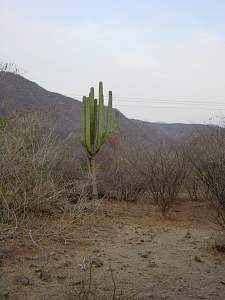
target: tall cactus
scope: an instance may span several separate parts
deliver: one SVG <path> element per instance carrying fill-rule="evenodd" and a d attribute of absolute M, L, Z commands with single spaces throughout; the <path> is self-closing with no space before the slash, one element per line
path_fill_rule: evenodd
<path fill-rule="evenodd" d="M 102 82 L 99 82 L 99 98 L 95 100 L 94 90 L 93 86 L 90 90 L 89 96 L 84 96 L 82 106 L 82 117 L 81 115 L 82 123 L 82 132 L 83 130 L 82 139 L 82 143 L 86 150 L 88 155 L 90 172 L 92 179 L 92 194 L 93 198 L 97 198 L 98 194 L 96 176 L 96 172 L 95 157 L 96 155 L 111 133 L 119 127 L 119 113 L 117 110 L 113 120 L 112 96 L 112 91 L 109 92 L 108 107 L 106 118 L 106 123 L 104 120 L 104 101 L 103 86 Z M 104 127 L 104 123 L 106 124 Z"/>

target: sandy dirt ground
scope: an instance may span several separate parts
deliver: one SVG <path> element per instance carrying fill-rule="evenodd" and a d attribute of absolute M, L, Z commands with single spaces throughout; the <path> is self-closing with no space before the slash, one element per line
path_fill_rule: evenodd
<path fill-rule="evenodd" d="M 102 299 L 177 299 L 183 300 L 196 299 L 225 300 L 225 254 L 217 251 L 213 248 L 218 232 L 209 220 L 210 209 L 202 203 L 180 201 L 174 208 L 167 219 L 162 219 L 155 208 L 149 204 L 138 203 L 106 202 L 92 216 L 70 226 L 70 233 L 57 239 L 52 236 L 44 237 L 40 240 L 30 232 L 25 237 L 15 236 L 10 239 L 0 241 L 0 299 L 26 300 L 31 299 L 39 300 Z M 54 220 L 49 222 L 54 225 Z"/>

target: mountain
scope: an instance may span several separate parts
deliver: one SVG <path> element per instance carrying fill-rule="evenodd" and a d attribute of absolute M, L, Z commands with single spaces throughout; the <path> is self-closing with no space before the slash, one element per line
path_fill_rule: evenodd
<path fill-rule="evenodd" d="M 19 75 L 8 72 L 0 72 L 0 114 L 3 115 L 7 113 L 13 112 L 23 108 L 27 108 L 36 109 L 54 112 L 56 119 L 56 131 L 63 136 L 73 134 L 80 135 L 80 120 L 81 102 L 75 99 L 56 93 L 48 91 L 37 84 Z M 182 124 L 171 124 L 146 122 L 126 118 L 121 112 L 120 115 L 120 135 L 126 143 L 154 144 L 167 139 L 179 139 L 191 134 L 197 128 L 204 127 L 204 125 Z"/>
<path fill-rule="evenodd" d="M 184 138 L 191 135 L 194 131 L 198 130 L 199 131 L 206 129 L 206 125 L 200 124 L 194 124 L 174 123 L 158 123 L 146 122 L 139 120 L 133 120 L 135 119 L 131 120 L 136 124 L 140 126 L 159 130 L 163 133 L 169 138 L 177 140 Z"/>
<path fill-rule="evenodd" d="M 30 81 L 19 75 L 6 72 L 4 76 L 0 76 L 0 114 L 4 114 L 16 111 L 23 108 L 38 109 L 48 111 L 54 111 L 57 118 L 57 128 L 56 130 L 63 134 L 68 134 L 71 132 L 80 132 L 80 110 L 81 106 L 79 101 L 73 99 L 56 93 L 50 92 L 41 87 L 35 83 Z"/>

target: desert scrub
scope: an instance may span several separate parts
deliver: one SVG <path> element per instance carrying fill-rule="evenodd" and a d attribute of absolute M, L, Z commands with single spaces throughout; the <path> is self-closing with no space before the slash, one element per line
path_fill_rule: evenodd
<path fill-rule="evenodd" d="M 214 209 L 212 213 L 211 220 L 218 225 L 222 230 L 225 234 L 225 132 L 223 127 L 214 127 L 208 127 L 208 129 L 203 132 L 199 132 L 199 136 L 193 140 L 191 146 L 192 150 L 190 159 L 191 159 L 194 168 L 199 180 L 204 185 L 207 192 L 206 196 L 206 200 L 210 201 Z"/>
<path fill-rule="evenodd" d="M 39 112 L 27 111 L 23 111 L 1 119 L 0 124 L 0 218 L 1 222 L 9 222 L 15 214 L 18 219 L 23 218 L 29 213 L 40 214 L 46 213 L 53 214 L 62 210 L 66 202 L 62 195 L 65 188 L 63 175 L 55 170 L 55 165 L 61 161 L 63 156 L 62 147 L 58 142 L 53 132 L 43 125 L 42 119 L 45 117 Z"/>

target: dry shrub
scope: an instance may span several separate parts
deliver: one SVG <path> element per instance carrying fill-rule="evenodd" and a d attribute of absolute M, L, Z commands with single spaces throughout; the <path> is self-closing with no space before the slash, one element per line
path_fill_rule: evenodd
<path fill-rule="evenodd" d="M 169 211 L 173 205 L 179 193 L 181 192 L 186 175 L 187 169 L 186 165 L 187 161 L 183 153 L 183 149 L 180 145 L 172 144 L 165 144 L 160 146 L 154 147 L 142 153 L 142 167 L 138 169 L 140 174 L 143 178 L 145 182 L 146 187 L 149 192 L 150 197 L 159 208 L 163 216 L 167 215 Z"/>
<path fill-rule="evenodd" d="M 174 143 L 165 143 L 161 145 L 150 145 L 122 146 L 110 156 L 104 175 L 102 179 L 102 184 L 105 189 L 107 185 L 107 191 L 117 199 L 136 200 L 149 194 L 148 199 L 153 201 L 160 208 L 162 215 L 166 215 L 175 201 L 178 195 L 182 190 L 187 171 L 187 161 L 182 146 Z"/>
<path fill-rule="evenodd" d="M 10 222 L 24 219 L 28 216 L 34 215 L 37 216 L 45 215 L 52 216 L 62 213 L 65 209 L 70 210 L 77 216 L 85 208 L 86 202 L 85 193 L 81 187 L 79 179 L 74 172 L 74 177 L 68 175 L 63 167 L 65 165 L 65 161 L 69 160 L 69 163 L 74 165 L 75 157 L 68 159 L 69 156 L 65 146 L 65 142 L 59 142 L 54 132 L 54 123 L 51 124 L 48 117 L 45 113 L 36 111 L 22 111 L 1 119 L 0 132 L 0 218 L 1 222 Z"/>
<path fill-rule="evenodd" d="M 196 173 L 199 179 L 204 184 L 206 189 L 208 193 L 208 199 L 213 205 L 215 212 L 213 215 L 213 221 L 218 225 L 225 231 L 225 132 L 224 128 L 214 127 L 209 127 L 206 132 L 200 132 L 199 137 L 192 141 L 192 147 L 193 151 L 192 160 Z"/>
<path fill-rule="evenodd" d="M 136 201 L 141 195 L 144 192 L 145 188 L 143 185 L 143 179 L 139 175 L 137 171 L 133 167 L 130 162 L 134 160 L 137 152 L 138 153 L 136 145 L 132 147 L 125 144 L 118 144 L 116 147 L 115 145 L 106 147 L 101 154 L 102 161 L 97 161 L 99 168 L 99 189 L 101 194 L 110 199 L 122 200 L 131 201 Z M 142 159 L 138 163 L 142 164 Z"/>
<path fill-rule="evenodd" d="M 205 188 L 205 187 L 202 182 L 197 175 L 194 169 L 190 169 L 192 170 L 187 170 L 187 174 L 184 185 L 184 192 L 188 195 L 188 199 L 191 201 L 202 201 L 205 197 L 207 195 L 207 191 Z"/>
<path fill-rule="evenodd" d="M 182 191 L 187 171 L 187 160 L 182 146 L 175 143 L 164 143 L 159 145 L 132 145 L 120 144 L 116 147 L 108 147 L 105 151 L 105 155 L 101 154 L 103 159 L 100 165 L 100 191 L 109 198 L 114 198 L 121 200 L 136 201 L 141 198 L 145 198 L 148 194 L 148 199 L 152 200 L 160 209 L 162 214 L 166 215 L 174 203 L 179 193 Z"/>
<path fill-rule="evenodd" d="M 198 201 L 200 196 L 199 195 L 199 189 L 200 187 L 198 178 L 195 178 L 194 174 L 193 177 L 192 175 L 190 179 L 189 177 L 189 180 L 185 182 L 185 188 L 187 192 L 189 199 L 189 200 L 194 201 Z"/>

